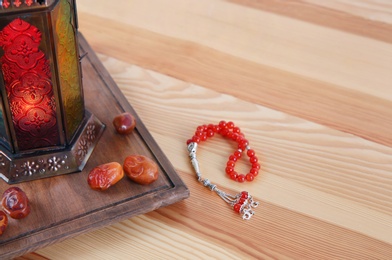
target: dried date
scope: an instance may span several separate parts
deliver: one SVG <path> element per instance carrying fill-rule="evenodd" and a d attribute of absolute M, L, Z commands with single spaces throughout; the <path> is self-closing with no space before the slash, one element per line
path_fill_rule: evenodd
<path fill-rule="evenodd" d="M 30 211 L 30 207 L 28 198 L 24 191 L 17 187 L 11 187 L 6 190 L 3 194 L 1 203 L 4 210 L 11 218 L 18 219 L 24 218 L 29 215 Z"/>
<path fill-rule="evenodd" d="M 140 155 L 133 155 L 126 157 L 123 167 L 126 175 L 132 180 L 140 184 L 146 185 L 151 183 L 157 180 L 159 175 L 158 172 L 158 166 L 154 161 L 147 157 Z"/>
<path fill-rule="evenodd" d="M 88 183 L 91 188 L 95 190 L 102 190 L 100 191 L 106 190 L 110 187 L 112 186 L 122 179 L 124 175 L 124 172 L 122 167 L 119 163 L 115 162 L 111 162 L 109 163 L 103 164 L 98 166 L 91 170 L 88 176 Z"/>
<path fill-rule="evenodd" d="M 134 116 L 129 113 L 125 112 L 127 113 L 123 113 L 115 117 L 113 121 L 113 124 L 116 130 L 119 134 L 129 134 L 133 131 L 136 126 L 136 120 Z"/>
<path fill-rule="evenodd" d="M 4 233 L 6 228 L 7 228 L 8 222 L 8 218 L 6 214 L 2 211 L 0 211 L 0 236 Z"/>

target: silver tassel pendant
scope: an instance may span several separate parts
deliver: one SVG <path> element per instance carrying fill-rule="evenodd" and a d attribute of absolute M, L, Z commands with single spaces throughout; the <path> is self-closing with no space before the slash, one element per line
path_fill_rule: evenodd
<path fill-rule="evenodd" d="M 255 214 L 254 210 L 259 204 L 259 202 L 253 200 L 253 198 L 248 192 L 244 191 L 234 196 L 226 193 L 218 189 L 216 185 L 211 183 L 208 179 L 202 179 L 199 164 L 196 155 L 197 147 L 197 143 L 191 142 L 188 146 L 188 150 L 192 165 L 195 171 L 197 176 L 197 180 L 212 191 L 217 192 L 218 196 L 232 207 L 234 211 L 242 215 L 242 219 L 248 220 Z"/>

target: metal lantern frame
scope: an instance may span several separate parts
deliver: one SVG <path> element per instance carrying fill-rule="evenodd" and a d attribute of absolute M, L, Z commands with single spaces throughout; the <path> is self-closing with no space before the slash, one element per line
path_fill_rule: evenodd
<path fill-rule="evenodd" d="M 84 167 L 105 128 L 104 124 L 90 112 L 85 110 L 84 101 L 78 39 L 76 5 L 74 0 L 0 0 L 0 97 L 0 178 L 9 183 L 17 183 L 74 172 L 81 171 Z"/>

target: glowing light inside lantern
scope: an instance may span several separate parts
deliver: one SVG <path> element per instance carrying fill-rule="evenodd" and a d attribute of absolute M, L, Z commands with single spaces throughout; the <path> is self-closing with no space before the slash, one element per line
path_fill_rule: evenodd
<path fill-rule="evenodd" d="M 44 53 L 39 48 L 42 39 L 42 35 L 38 28 L 19 18 L 16 18 L 1 31 L 0 44 L 4 51 L 4 55 L 0 59 L 2 65 L 3 77 L 5 82 L 12 119 L 18 147 L 22 150 L 58 145 L 60 140 L 56 116 L 56 103 L 54 98 L 50 67 L 49 62 Z"/>

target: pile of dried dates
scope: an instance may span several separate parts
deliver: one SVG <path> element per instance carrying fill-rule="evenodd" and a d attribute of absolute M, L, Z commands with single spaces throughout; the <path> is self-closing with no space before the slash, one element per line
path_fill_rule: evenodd
<path fill-rule="evenodd" d="M 0 235 L 3 234 L 8 224 L 8 219 L 7 214 L 14 219 L 20 219 L 24 218 L 30 214 L 30 208 L 29 201 L 25 192 L 17 187 L 10 187 L 3 193 L 1 201 L 1 205 L 4 210 L 0 210 Z"/>
<path fill-rule="evenodd" d="M 95 190 L 106 190 L 115 184 L 123 178 L 125 172 L 125 175 L 135 182 L 143 185 L 147 185 L 157 180 L 159 175 L 158 172 L 158 167 L 156 163 L 148 157 L 141 155 L 129 155 L 125 160 L 123 166 L 116 162 L 112 162 L 100 165 L 96 167 L 91 170 L 88 176 L 88 183 L 91 188 Z"/>
<path fill-rule="evenodd" d="M 91 170 L 88 176 L 88 184 L 93 189 L 102 191 L 107 189 L 115 184 L 123 178 L 124 174 L 133 181 L 139 184 L 146 185 L 150 184 L 158 179 L 158 167 L 156 163 L 148 157 L 141 155 L 130 155 L 124 160 L 123 166 L 116 162 L 111 162 L 97 166 Z M 113 125 L 118 134 L 124 135 L 129 134 L 136 128 L 136 120 L 134 116 L 127 112 L 125 112 L 115 117 L 113 121 Z"/>
<path fill-rule="evenodd" d="M 121 180 L 125 175 L 138 184 L 146 185 L 150 184 L 158 179 L 158 167 L 156 163 L 148 157 L 141 155 L 131 155 L 127 157 L 122 165 L 116 162 L 112 162 L 100 165 L 91 170 L 88 176 L 88 185 L 95 190 L 106 190 Z M 30 212 L 30 208 L 29 201 L 25 192 L 17 187 L 10 187 L 3 194 L 1 201 L 2 210 L 0 210 L 0 236 L 3 234 L 8 224 L 8 215 L 14 219 L 21 219 L 26 217 Z M 130 134 L 135 129 L 136 125 L 135 117 L 128 113 L 124 113 L 115 117 L 113 121 L 113 125 L 116 131 L 122 135 Z"/>

